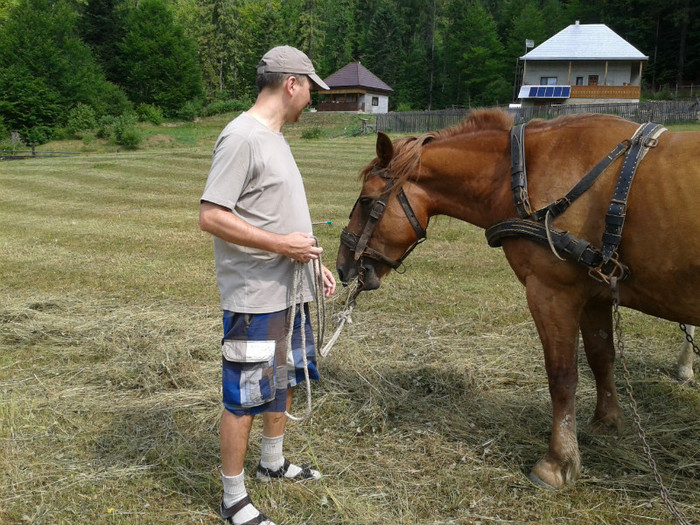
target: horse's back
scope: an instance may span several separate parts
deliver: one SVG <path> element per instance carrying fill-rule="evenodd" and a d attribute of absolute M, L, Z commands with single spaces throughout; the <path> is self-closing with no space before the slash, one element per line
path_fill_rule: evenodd
<path fill-rule="evenodd" d="M 618 251 L 620 260 L 630 268 L 631 276 L 621 289 L 623 304 L 656 316 L 692 324 L 700 324 L 700 215 L 696 209 L 700 200 L 700 132 L 680 132 L 664 131 L 639 164 L 629 191 L 621 240 Z M 568 189 L 624 140 L 630 139 L 639 125 L 616 117 L 589 115 L 554 120 L 550 123 L 541 123 L 533 128 L 534 147 L 539 154 L 531 167 L 549 175 L 539 180 L 533 177 L 532 184 L 536 207 L 543 206 L 564 195 Z M 588 190 L 554 224 L 579 236 L 600 248 L 605 227 L 605 218 L 624 160 L 620 158 L 612 164 Z"/>

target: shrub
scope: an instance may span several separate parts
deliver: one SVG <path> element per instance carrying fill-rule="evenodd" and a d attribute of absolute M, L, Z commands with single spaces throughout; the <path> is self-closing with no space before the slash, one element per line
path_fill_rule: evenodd
<path fill-rule="evenodd" d="M 227 100 L 216 100 L 207 105 L 202 112 L 202 116 L 209 116 L 238 111 L 244 111 L 250 108 L 252 104 L 248 99 L 229 99 Z"/>
<path fill-rule="evenodd" d="M 79 103 L 69 111 L 67 122 L 66 130 L 69 135 L 79 138 L 81 138 L 84 133 L 94 130 L 97 126 L 97 121 L 94 109 L 88 105 Z"/>
<path fill-rule="evenodd" d="M 199 100 L 195 99 L 188 102 L 178 111 L 178 117 L 184 120 L 188 121 L 192 121 L 201 115 L 203 108 L 203 103 Z"/>
<path fill-rule="evenodd" d="M 654 101 L 665 100 L 673 100 L 674 96 L 670 89 L 668 85 L 664 85 L 659 91 L 647 93 L 646 99 Z"/>
<path fill-rule="evenodd" d="M 99 120 L 97 128 L 97 137 L 105 139 L 111 138 L 114 134 L 114 126 L 117 118 L 112 115 L 103 115 Z"/>
<path fill-rule="evenodd" d="M 313 128 L 307 129 L 302 132 L 301 137 L 303 139 L 319 139 L 321 136 L 322 131 L 319 127 L 315 127 Z"/>
<path fill-rule="evenodd" d="M 141 142 L 143 138 L 141 132 L 135 127 L 128 127 L 122 130 L 122 131 L 116 139 L 117 144 L 121 145 L 127 149 L 137 149 Z"/>
<path fill-rule="evenodd" d="M 149 104 L 142 104 L 138 106 L 136 111 L 138 118 L 139 122 L 149 122 L 155 125 L 159 125 L 163 122 L 164 118 L 162 109 L 156 106 Z"/>
<path fill-rule="evenodd" d="M 94 144 L 96 140 L 95 134 L 91 132 L 87 132 L 82 134 L 82 142 L 83 144 L 88 146 Z"/>
<path fill-rule="evenodd" d="M 128 149 L 136 149 L 141 142 L 143 137 L 139 130 L 136 127 L 136 118 L 133 114 L 127 113 L 117 118 L 114 123 L 114 138 L 116 143 Z"/>

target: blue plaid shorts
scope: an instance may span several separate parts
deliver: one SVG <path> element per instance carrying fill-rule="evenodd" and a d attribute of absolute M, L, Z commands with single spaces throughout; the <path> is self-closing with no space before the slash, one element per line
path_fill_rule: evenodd
<path fill-rule="evenodd" d="M 227 410 L 237 415 L 257 414 L 264 412 L 285 412 L 287 389 L 305 381 L 304 365 L 301 344 L 301 312 L 296 307 L 292 339 L 292 352 L 287 352 L 287 330 L 292 308 L 277 312 L 265 314 L 234 313 L 229 311 L 223 311 L 222 375 L 223 404 Z M 316 366 L 315 349 L 309 314 L 308 305 L 304 305 L 306 316 L 305 330 L 307 363 L 310 379 L 319 380 L 319 374 Z"/>

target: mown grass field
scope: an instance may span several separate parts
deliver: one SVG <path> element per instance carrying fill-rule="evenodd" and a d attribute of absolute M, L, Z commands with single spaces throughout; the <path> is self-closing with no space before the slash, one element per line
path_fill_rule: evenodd
<path fill-rule="evenodd" d="M 220 317 L 210 237 L 197 229 L 198 202 L 208 171 L 211 147 L 229 115 L 181 126 L 148 128 L 143 149 L 128 153 L 100 144 L 64 143 L 43 148 L 82 151 L 81 156 L 0 163 L 0 524 L 218 524 L 218 422 L 220 414 Z M 321 365 L 323 380 L 314 386 L 312 419 L 288 425 L 287 442 L 292 459 L 314 463 L 327 476 L 317 484 L 264 484 L 248 481 L 248 491 L 261 507 L 283 524 L 480 524 L 501 523 L 642 524 L 672 523 L 632 425 L 622 436 L 594 437 L 585 426 L 594 409 L 595 387 L 582 354 L 577 403 L 583 474 L 577 484 L 556 493 L 535 488 L 525 475 L 545 451 L 550 427 L 550 405 L 540 346 L 525 303 L 524 292 L 499 251 L 488 247 L 481 229 L 441 217 L 431 223 L 428 240 L 411 255 L 405 275 L 391 274 L 380 290 L 360 296 L 353 320 Z M 676 382 L 674 362 L 682 337 L 676 325 L 623 309 L 626 352 L 636 399 L 658 470 L 683 513 L 700 521 L 700 399 L 697 385 Z M 340 232 L 359 190 L 358 171 L 374 157 L 374 137 L 344 137 L 358 122 L 308 114 L 286 131 L 304 177 L 314 222 L 333 221 L 317 227 L 326 265 L 333 268 Z M 260 427 L 255 425 L 246 469 L 252 473 L 259 455 Z M 321 140 L 301 140 L 303 129 L 324 127 Z M 327 307 L 337 311 L 345 296 L 342 291 Z M 294 409 L 303 411 L 303 395 L 299 395 Z M 622 378 L 618 372 L 621 397 L 625 400 Z"/>

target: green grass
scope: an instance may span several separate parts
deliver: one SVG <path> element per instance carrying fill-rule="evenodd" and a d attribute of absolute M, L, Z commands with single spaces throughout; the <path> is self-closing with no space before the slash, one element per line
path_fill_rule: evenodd
<path fill-rule="evenodd" d="M 0 164 L 0 506 L 0 524 L 125 524 L 218 523 L 218 421 L 220 414 L 220 316 L 210 237 L 197 229 L 198 203 L 205 182 L 214 140 L 231 114 L 177 126 L 144 127 L 145 134 L 169 136 L 133 152 L 112 151 Z M 583 474 L 578 483 L 555 494 L 534 488 L 524 476 L 546 449 L 550 423 L 550 404 L 540 345 L 519 284 L 499 251 L 487 247 L 483 231 L 453 219 L 432 220 L 427 239 L 408 259 L 406 274 L 390 274 L 379 291 L 361 295 L 353 319 L 328 358 L 321 362 L 323 380 L 315 386 L 313 419 L 288 426 L 287 441 L 292 458 L 316 464 L 327 476 L 320 484 L 260 484 L 251 479 L 247 488 L 259 505 L 284 524 L 345 524 L 608 523 L 671 523 L 633 428 L 618 437 L 597 437 L 585 428 L 595 403 L 594 383 L 582 355 L 577 400 Z M 695 520 L 700 516 L 699 399 L 697 385 L 681 385 L 674 378 L 674 360 L 682 339 L 680 331 L 670 323 L 624 309 L 623 316 L 627 360 L 644 425 L 661 474 L 682 510 Z M 358 171 L 374 157 L 374 137 L 343 137 L 358 116 L 303 115 L 301 122 L 285 130 L 305 179 L 313 220 L 333 222 L 316 228 L 327 266 L 334 267 L 340 233 L 359 190 Z M 246 469 L 252 473 L 259 454 L 260 427 L 255 425 Z M 319 140 L 300 139 L 304 129 L 322 126 L 325 132 Z M 338 311 L 344 291 L 327 306 Z M 301 394 L 294 411 L 304 408 Z"/>

